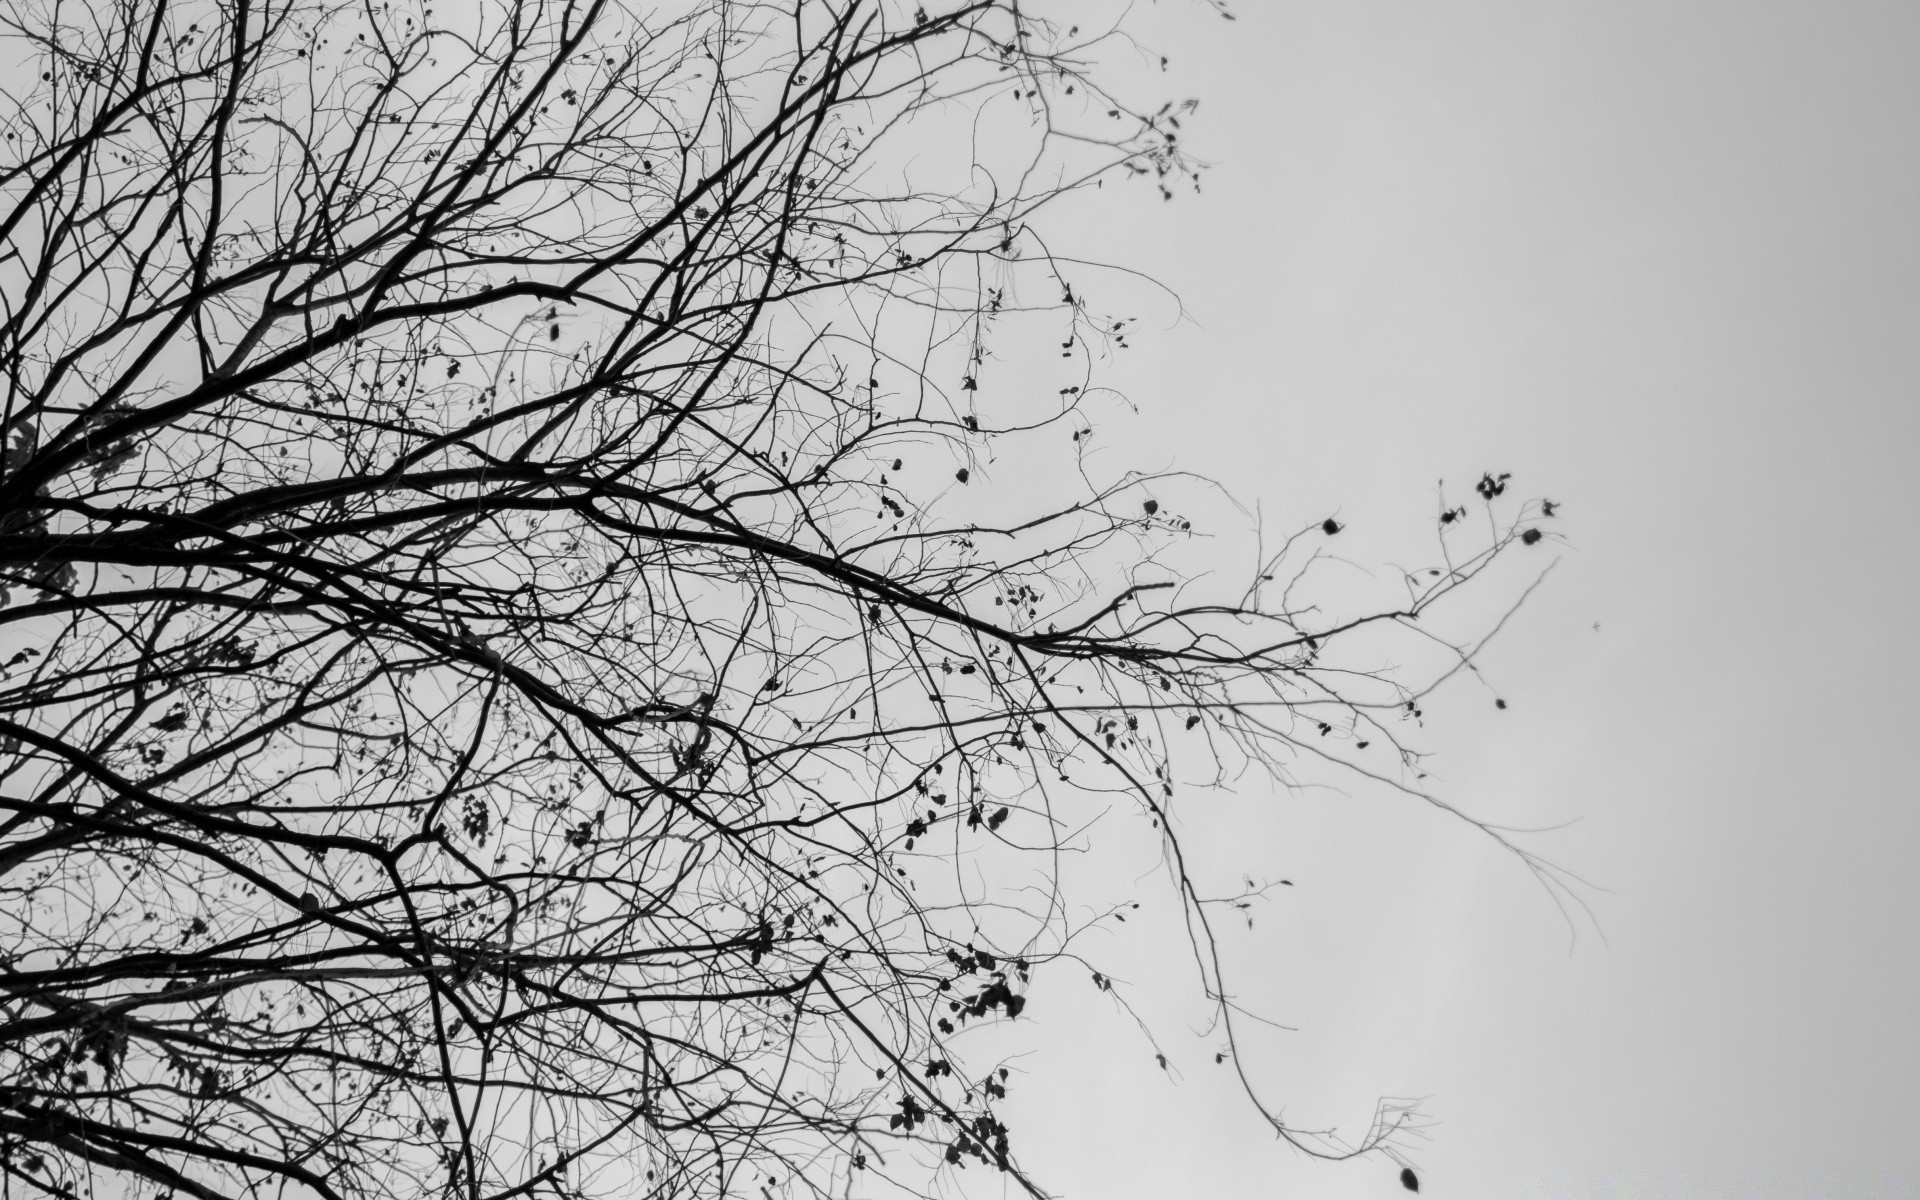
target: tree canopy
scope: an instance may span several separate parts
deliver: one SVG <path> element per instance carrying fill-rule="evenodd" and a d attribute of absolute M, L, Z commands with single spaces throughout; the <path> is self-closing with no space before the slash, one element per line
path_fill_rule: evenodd
<path fill-rule="evenodd" d="M 918 1194 L 968 1163 L 1029 1181 L 999 1110 L 1009 1075 L 965 1055 L 968 1027 L 1020 1018 L 1035 972 L 1101 973 L 1079 958 L 1056 864 L 1096 811 L 1121 811 L 1153 830 L 1193 938 L 1196 993 L 1233 1032 L 1209 905 L 1180 857 L 1180 792 L 1216 778 L 1220 760 L 1324 763 L 1419 793 L 1400 733 L 1439 678 L 1381 667 L 1393 637 L 1430 641 L 1419 621 L 1552 515 L 1483 479 L 1479 521 L 1445 510 L 1439 566 L 1406 572 L 1403 604 L 1343 612 L 1297 601 L 1341 525 L 1315 515 L 1231 589 L 1186 579 L 1164 555 L 1196 532 L 1151 478 L 1060 469 L 1038 486 L 991 486 L 994 457 L 1034 443 L 1073 453 L 1131 323 L 1101 311 L 1044 237 L 1051 211 L 1111 180 L 1174 195 L 1198 179 L 1182 139 L 1188 106 L 1109 94 L 1098 68 L 1125 34 L 1017 0 L 491 0 L 434 7 L 408 0 L 39 0 L 4 17 L 0 285 L 5 454 L 0 507 L 0 1174 L 26 1194 L 536 1197 Z M 1274 1130 L 1317 1155 L 1386 1147 L 1400 1110 L 1352 1145 L 1297 1130 L 1236 1063 Z M 993 350 L 1049 338 L 1073 383 L 1036 389 Z"/>

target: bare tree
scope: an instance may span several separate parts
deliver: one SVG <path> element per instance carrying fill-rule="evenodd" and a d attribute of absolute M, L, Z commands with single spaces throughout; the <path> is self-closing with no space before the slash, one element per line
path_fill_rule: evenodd
<path fill-rule="evenodd" d="M 1404 604 L 1339 615 L 1293 602 L 1334 523 L 1291 537 L 1242 594 L 1201 596 L 1158 562 L 1193 533 L 1136 476 L 987 497 L 981 462 L 1024 439 L 1079 445 L 1087 390 L 1130 326 L 1099 314 L 1039 238 L 1047 208 L 1110 179 L 1188 187 L 1178 107 L 1135 107 L 1104 91 L 1090 66 L 1120 35 L 1049 22 L 1046 4 L 893 0 L 490 0 L 431 8 L 413 0 L 26 0 L 7 6 L 0 223 L 5 461 L 0 483 L 0 896 L 0 1173 L 24 1194 L 412 1196 L 879 1194 L 973 1160 L 1026 1180 L 996 1109 L 1008 1077 L 961 1058 L 963 1026 L 1019 1016 L 1033 972 L 1079 967 L 1052 857 L 1096 807 L 1134 812 L 1156 832 L 1195 939 L 1201 993 L 1233 1032 L 1207 905 L 1179 856 L 1175 786 L 1230 754 L 1271 765 L 1315 755 L 1414 790 L 1395 733 L 1436 678 L 1401 678 L 1339 659 L 1342 647 L 1409 630 L 1552 510 L 1503 508 L 1439 569 L 1408 574 Z M 985 401 L 990 343 L 1047 335 L 1082 383 Z M 1273 1125 L 1313 1154 L 1375 1150 L 1396 1126 L 1393 1108 L 1354 1146 Z M 1174 741 L 1202 766 L 1177 778 Z"/>

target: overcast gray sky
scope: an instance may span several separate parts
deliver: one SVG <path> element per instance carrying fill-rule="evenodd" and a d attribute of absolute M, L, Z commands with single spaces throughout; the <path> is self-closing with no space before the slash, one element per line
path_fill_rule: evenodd
<path fill-rule="evenodd" d="M 1142 414 L 1101 432 L 1127 462 L 1207 471 L 1282 525 L 1340 512 L 1355 556 L 1387 561 L 1434 516 L 1436 478 L 1464 492 L 1483 469 L 1514 471 L 1518 490 L 1564 503 L 1564 559 L 1483 660 L 1490 689 L 1459 688 L 1428 721 L 1447 795 L 1482 817 L 1516 825 L 1571 825 L 1528 844 L 1591 879 L 1600 932 L 1570 928 L 1521 868 L 1462 825 L 1387 798 L 1244 789 L 1209 836 L 1256 848 L 1297 884 L 1237 945 L 1240 995 L 1300 1031 L 1262 1043 L 1263 1070 L 1295 1120 L 1362 1124 L 1374 1094 L 1425 1094 L 1434 1123 L 1415 1152 L 1427 1196 L 1919 1196 L 1920 1054 L 1920 794 L 1910 770 L 1920 676 L 1913 612 L 1920 356 L 1920 5 L 1909 3 L 1282 3 L 1247 0 L 1229 24 L 1182 0 L 1137 8 L 1145 40 L 1170 54 L 1169 95 L 1203 97 L 1192 141 L 1216 166 L 1201 197 L 1109 204 L 1087 247 L 1151 272 L 1179 293 L 1192 320 L 1143 337 L 1123 379 Z M 1064 983 L 1030 1009 L 1067 1081 L 1015 1093 L 1053 1137 L 1024 1142 L 1028 1163 L 1068 1197 L 1360 1197 L 1402 1195 L 1387 1165 L 1320 1166 L 1272 1144 L 1189 1038 L 1173 1072 L 1161 1072 L 1120 1017 Z"/>

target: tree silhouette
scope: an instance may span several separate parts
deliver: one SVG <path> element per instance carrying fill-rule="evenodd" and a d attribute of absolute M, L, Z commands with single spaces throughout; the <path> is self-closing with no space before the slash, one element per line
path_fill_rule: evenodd
<path fill-rule="evenodd" d="M 996 518 L 983 466 L 1000 447 L 1074 429 L 1093 373 L 1129 327 L 1095 313 L 1039 239 L 1044 208 L 1113 179 L 1190 184 L 1177 106 L 1135 108 L 1104 90 L 1089 66 L 1118 35 L 1047 23 L 1042 5 L 855 0 L 494 0 L 435 8 L 408 0 L 100 0 L 9 9 L 0 221 L 5 460 L 0 483 L 0 1173 L 22 1193 L 313 1197 L 879 1195 L 973 1160 L 1027 1181 L 997 1111 L 1008 1075 L 966 1062 L 955 1040 L 968 1024 L 1019 1017 L 1032 975 L 1076 956 L 1058 907 L 1030 885 L 1094 806 L 1136 811 L 1161 839 L 1200 954 L 1200 989 L 1233 1033 L 1203 901 L 1178 855 L 1175 754 L 1352 758 L 1408 720 L 1427 681 L 1356 670 L 1332 657 L 1362 633 L 1402 630 L 1517 540 L 1512 522 L 1410 584 L 1404 605 L 1332 617 L 1278 597 L 1318 560 L 1309 524 L 1240 596 L 1194 599 L 1153 557 L 1193 531 L 1129 476 Z M 1082 381 L 1036 403 L 981 400 L 992 338 L 1053 329 Z M 1320 1155 L 1378 1148 L 1397 1110 L 1352 1147 L 1287 1127 L 1245 1082 L 1278 1131 Z"/>

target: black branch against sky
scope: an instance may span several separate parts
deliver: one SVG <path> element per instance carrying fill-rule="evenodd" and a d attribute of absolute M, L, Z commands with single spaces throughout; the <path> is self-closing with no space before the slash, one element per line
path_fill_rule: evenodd
<path fill-rule="evenodd" d="M 1402 731 L 1443 674 L 1385 671 L 1393 637 L 1428 644 L 1420 620 L 1551 515 L 1482 490 L 1484 522 L 1447 507 L 1444 568 L 1405 573 L 1405 602 L 1349 612 L 1298 602 L 1339 523 L 1308 521 L 1238 591 L 1209 595 L 1160 562 L 1197 533 L 1129 475 L 1098 484 L 1082 469 L 995 500 L 985 464 L 1022 441 L 1079 447 L 1097 377 L 1131 326 L 1097 311 L 1042 238 L 1050 213 L 1126 181 L 1170 196 L 1198 178 L 1180 137 L 1190 107 L 1109 95 L 1093 64 L 1132 45 L 1036 2 L 496 0 L 431 7 L 406 0 L 36 0 L 6 13 L 0 178 L 0 420 L 0 1173 L 20 1194 L 374 1197 L 913 1195 L 968 1162 L 1028 1181 L 1000 1112 L 1009 1074 L 965 1055 L 967 1027 L 1018 1018 L 1037 972 L 1087 972 L 1056 865 L 1100 810 L 1132 814 L 1159 844 L 1196 951 L 1188 970 L 1231 1045 L 1235 1025 L 1206 899 L 1180 853 L 1178 796 L 1240 762 L 1332 764 L 1420 794 Z M 1287 1126 L 1249 1068 L 1226 1055 L 1275 1130 L 1317 1155 L 1386 1150 L 1409 1116 L 1392 1103 L 1354 1144 Z M 1042 392 L 988 374 L 1031 337 L 1079 381 Z"/>

